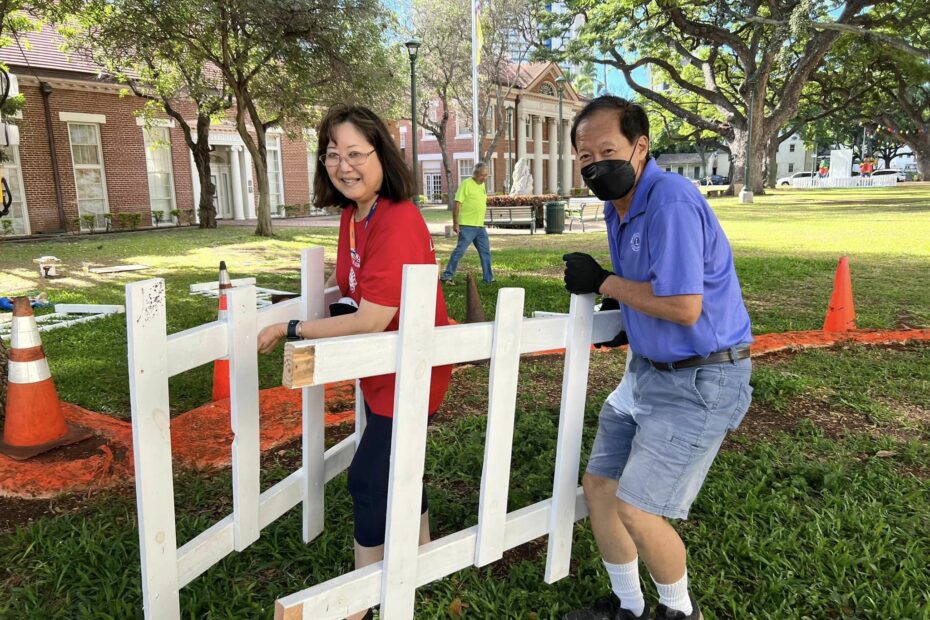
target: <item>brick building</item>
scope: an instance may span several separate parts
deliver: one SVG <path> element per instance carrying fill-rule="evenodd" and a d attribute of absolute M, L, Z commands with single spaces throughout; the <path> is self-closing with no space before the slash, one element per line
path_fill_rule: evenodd
<path fill-rule="evenodd" d="M 530 162 L 534 194 L 557 193 L 559 181 L 559 145 L 558 141 L 559 103 L 557 78 L 563 75 L 556 63 L 528 63 L 521 66 L 514 87 L 505 102 L 505 123 L 490 158 L 487 194 L 506 193 L 509 189 L 510 166 L 525 158 Z M 418 127 L 419 188 L 430 201 L 440 202 L 442 194 L 448 192 L 438 141 L 432 133 Z M 563 194 L 582 185 L 578 168 L 575 164 L 570 141 L 570 129 L 573 118 L 584 106 L 585 102 L 566 80 L 562 98 L 563 142 L 561 146 Z M 453 161 L 453 193 L 461 180 L 471 175 L 474 164 L 474 151 L 471 131 L 466 120 L 453 111 L 449 123 L 454 129 L 448 142 L 449 154 Z M 399 121 L 398 126 L 400 144 L 409 163 L 413 160 L 409 142 L 411 129 L 409 121 Z M 432 114 L 439 118 L 442 112 L 437 102 Z M 491 138 L 485 135 L 483 152 L 490 146 Z M 493 125 L 490 129 L 491 135 L 497 128 Z"/>
<path fill-rule="evenodd" d="M 168 220 L 170 210 L 196 210 L 200 187 L 193 158 L 175 121 L 166 117 L 147 130 L 137 115 L 145 101 L 133 96 L 120 96 L 125 87 L 99 77 L 99 69 L 88 61 L 60 52 L 61 37 L 47 26 L 42 31 L 28 34 L 30 49 L 13 45 L 0 49 L 0 61 L 7 66 L 26 102 L 19 119 L 20 145 L 4 148 L 3 172 L 12 189 L 14 204 L 6 220 L 11 221 L 13 235 L 34 234 L 73 228 L 79 216 L 95 215 L 97 228 L 105 227 L 105 214 L 110 214 L 115 225 L 119 213 L 141 212 L 141 226 L 151 225 L 153 211 L 162 211 Z M 211 170 L 217 189 L 216 203 L 218 218 L 253 219 L 258 199 L 252 160 L 235 128 L 232 114 L 210 130 Z M 307 148 L 303 141 L 291 139 L 280 130 L 271 130 L 267 141 L 272 213 L 282 204 L 307 203 L 310 195 Z M 192 126 L 197 122 L 193 104 L 179 107 Z M 10 234 L 10 224 L 4 224 L 5 234 Z"/>

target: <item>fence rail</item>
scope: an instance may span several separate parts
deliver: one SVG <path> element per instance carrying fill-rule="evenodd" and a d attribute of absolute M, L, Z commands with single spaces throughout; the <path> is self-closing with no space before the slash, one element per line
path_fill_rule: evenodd
<path fill-rule="evenodd" d="M 792 179 L 791 184 L 793 188 L 804 189 L 825 188 L 890 187 L 896 186 L 897 180 L 896 175 L 882 175 L 875 177 L 866 177 L 862 176 L 843 178 L 828 177 L 822 178 L 808 178 Z"/>

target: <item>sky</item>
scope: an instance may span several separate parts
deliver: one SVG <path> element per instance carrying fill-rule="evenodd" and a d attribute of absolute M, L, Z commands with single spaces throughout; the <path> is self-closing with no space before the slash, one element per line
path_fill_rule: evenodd
<path fill-rule="evenodd" d="M 610 94 L 626 97 L 631 97 L 634 93 L 629 87 L 620 71 L 612 67 L 606 67 L 606 79 L 607 89 Z M 383 5 L 389 10 L 396 14 L 401 24 L 410 24 L 411 0 L 382 0 Z M 641 84 L 648 84 L 648 72 L 644 67 L 634 71 L 634 78 Z M 600 94 L 605 78 L 605 68 L 599 68 L 597 78 L 598 82 L 596 94 Z"/>

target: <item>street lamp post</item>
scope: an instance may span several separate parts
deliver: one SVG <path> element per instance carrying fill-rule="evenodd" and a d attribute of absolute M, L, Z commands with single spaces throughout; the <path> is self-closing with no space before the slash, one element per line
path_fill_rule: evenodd
<path fill-rule="evenodd" d="M 507 110 L 508 136 L 508 174 L 507 191 L 511 191 L 513 180 L 513 119 L 514 107 L 508 107 Z"/>
<path fill-rule="evenodd" d="M 420 44 L 419 40 L 413 39 L 405 43 L 408 53 L 410 61 L 411 105 L 412 150 L 412 169 L 414 184 L 414 192 L 415 202 L 419 207 L 419 199 L 418 152 L 417 115 L 416 92 L 416 61 Z"/>
<path fill-rule="evenodd" d="M 555 80 L 558 88 L 559 106 L 558 146 L 558 160 L 557 183 L 557 192 L 560 197 L 563 195 L 563 132 L 563 103 L 564 85 L 566 81 L 565 76 L 560 76 Z"/>
<path fill-rule="evenodd" d="M 744 174 L 744 184 L 739 196 L 739 202 L 742 204 L 749 204 L 753 203 L 753 193 L 750 186 L 751 179 L 750 178 L 752 151 L 752 133 L 754 112 L 755 92 L 755 80 L 752 79 L 747 82 L 750 90 L 749 108 L 747 117 L 748 119 L 748 124 Z"/>

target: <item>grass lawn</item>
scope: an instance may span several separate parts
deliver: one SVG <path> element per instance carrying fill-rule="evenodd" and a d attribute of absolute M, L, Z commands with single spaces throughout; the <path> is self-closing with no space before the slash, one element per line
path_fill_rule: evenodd
<path fill-rule="evenodd" d="M 727 440 L 688 521 L 677 524 L 690 552 L 689 572 L 707 618 L 930 618 L 930 346 L 848 347 L 767 357 L 756 361 L 754 402 L 741 428 Z M 728 198 L 711 201 L 731 240 L 756 333 L 820 328 L 839 254 L 850 256 L 859 327 L 930 327 L 930 184 L 864 191 L 775 191 L 748 207 Z M 123 284 L 147 276 L 167 279 L 169 332 L 214 319 L 216 301 L 187 295 L 189 283 L 214 280 L 219 259 L 227 260 L 234 278 L 255 275 L 261 285 L 297 291 L 300 247 L 323 245 L 331 259 L 336 245 L 333 229 L 281 229 L 274 240 L 255 239 L 249 230 L 231 226 L 214 231 L 182 230 L 143 234 L 88 236 L 38 244 L 4 244 L 0 260 L 0 295 L 46 290 L 54 302 L 122 304 Z M 119 489 L 88 497 L 39 502 L 0 502 L 0 618 L 136 618 L 141 605 L 133 490 Z M 352 565 L 350 501 L 342 475 L 327 486 L 327 532 L 308 546 L 302 544 L 297 510 L 269 527 L 249 550 L 229 557 L 181 591 L 185 617 L 270 618 L 274 599 L 348 570 Z M 460 608 L 467 618 L 555 618 L 605 590 L 606 583 L 587 521 L 577 525 L 571 577 L 549 587 L 542 582 L 545 545 L 537 541 L 512 552 L 493 568 L 465 570 L 418 591 L 417 618 L 451 618 Z M 475 524 L 486 407 L 487 366 L 477 365 L 457 373 L 437 423 L 431 426 L 426 468 L 434 530 L 439 536 Z M 129 417 L 124 318 L 117 317 L 45 334 L 43 340 L 62 399 L 124 418 Z M 550 495 L 562 359 L 529 358 L 522 363 L 510 501 L 512 510 Z M 506 285 L 527 288 L 527 310 L 567 310 L 568 298 L 561 283 L 561 254 L 585 250 L 607 262 L 606 234 L 492 237 L 497 283 L 479 288 L 487 314 L 493 316 L 495 290 Z M 181 543 L 231 511 L 230 476 L 179 472 L 175 481 Z M 622 374 L 623 352 L 594 355 L 588 393 L 585 456 L 592 440 L 599 406 Z M 177 414 L 209 400 L 211 369 L 203 366 L 171 380 L 172 409 Z M 300 466 L 295 445 L 265 457 L 264 487 Z M 65 261 L 67 278 L 38 282 L 31 260 L 48 253 Z M 145 263 L 149 271 L 103 276 L 85 272 L 82 264 Z M 280 355 L 260 358 L 261 387 L 280 384 Z M 445 288 L 452 316 L 464 318 L 464 285 Z M 480 273 L 475 252 L 469 252 L 459 269 Z M 438 255 L 447 258 L 454 241 L 436 237 Z M 450 221 L 447 211 L 428 211 L 431 221 Z M 32 521 L 3 515 L 34 515 Z"/>

